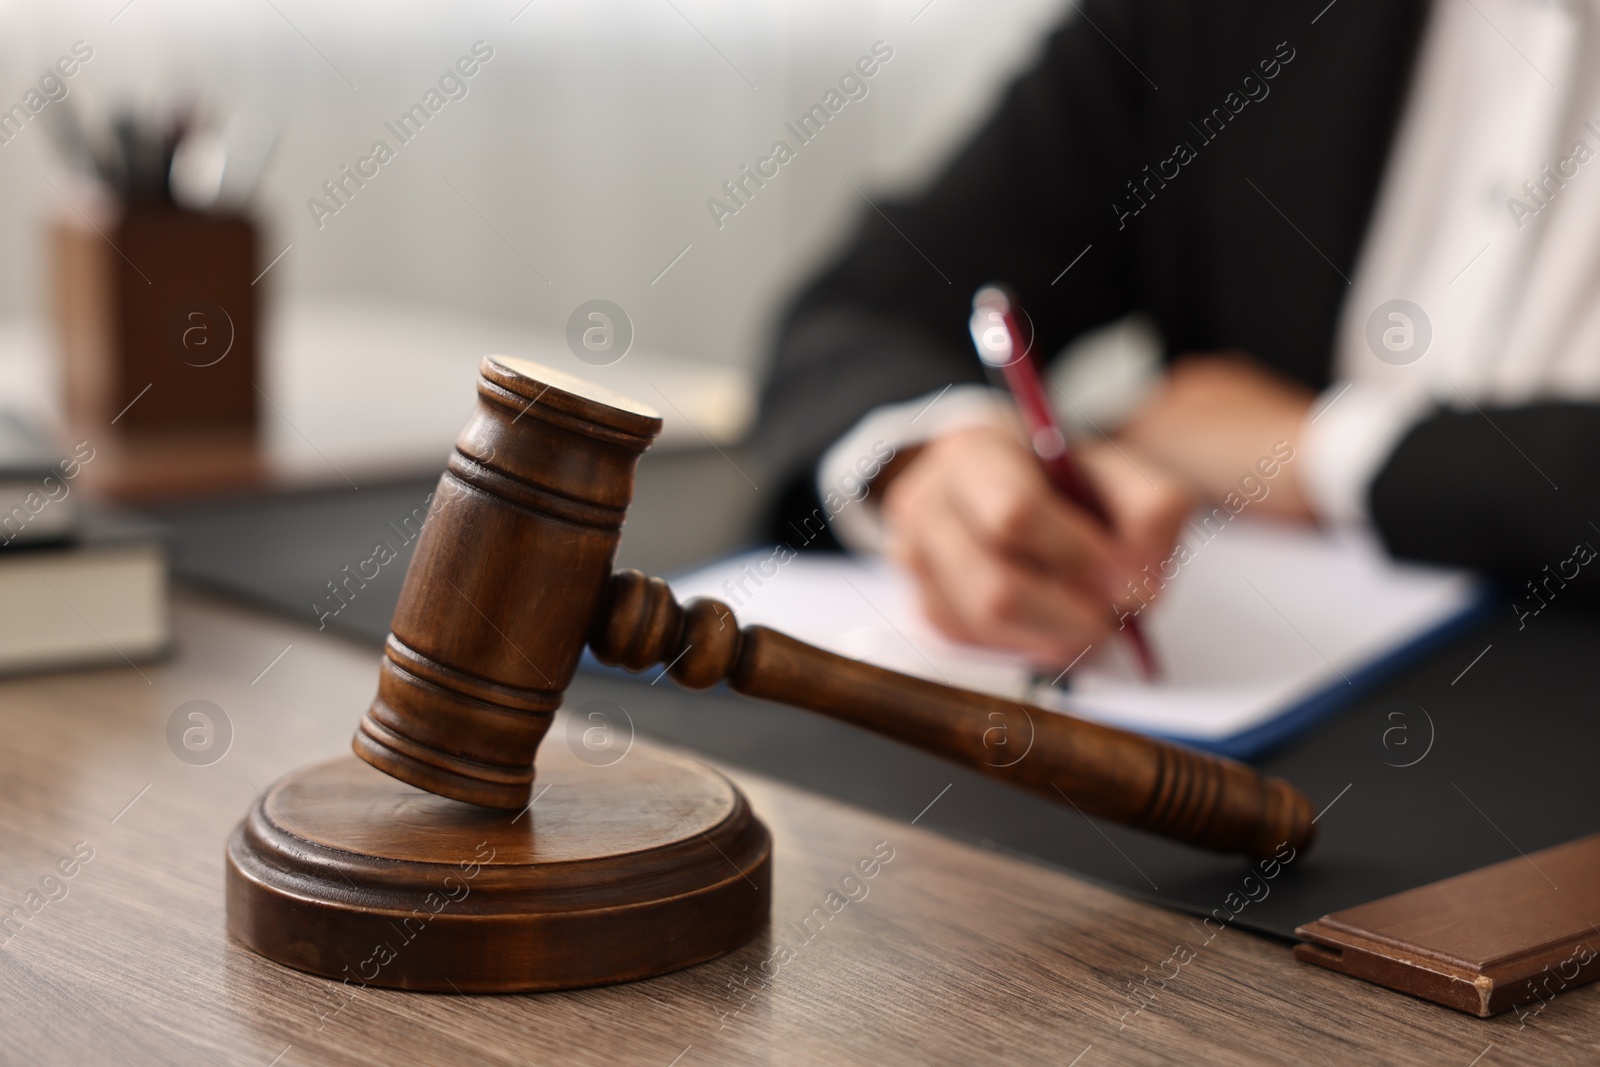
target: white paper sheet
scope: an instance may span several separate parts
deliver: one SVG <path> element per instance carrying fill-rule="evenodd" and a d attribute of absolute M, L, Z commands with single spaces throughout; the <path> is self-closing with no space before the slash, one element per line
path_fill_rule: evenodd
<path fill-rule="evenodd" d="M 1075 666 L 1065 687 L 1051 687 L 1025 660 L 947 641 L 921 616 L 910 580 L 882 561 L 791 555 L 771 549 L 728 559 L 670 582 L 679 599 L 711 595 L 732 605 L 742 624 L 761 623 L 841 654 L 954 685 L 1015 697 L 1112 725 L 1207 743 L 1235 737 L 1294 709 L 1333 686 L 1348 685 L 1390 652 L 1459 618 L 1479 601 L 1479 581 L 1466 572 L 1392 562 L 1369 535 L 1353 532 L 1335 534 L 1241 517 L 1209 532 L 1191 522 L 1185 542 L 1190 554 L 1156 602 L 1139 616 L 1163 669 L 1158 682 L 1144 682 L 1122 640 L 1095 647 Z"/>

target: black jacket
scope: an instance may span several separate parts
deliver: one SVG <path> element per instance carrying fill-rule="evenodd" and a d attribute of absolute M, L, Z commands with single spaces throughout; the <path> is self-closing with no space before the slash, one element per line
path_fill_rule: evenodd
<path fill-rule="evenodd" d="M 1077 10 L 991 116 L 925 190 L 905 200 L 873 199 L 842 255 L 797 297 L 784 319 L 763 396 L 753 448 L 773 487 L 772 531 L 780 538 L 817 505 L 811 480 L 820 454 L 869 409 L 983 377 L 965 329 L 973 291 L 985 281 L 1010 281 L 1033 317 L 1042 351 L 1053 352 L 1081 332 L 1141 309 L 1158 323 L 1169 354 L 1236 348 L 1313 389 L 1329 384 L 1335 333 L 1410 77 L 1427 5 L 1406 0 L 1077 0 Z M 1370 492 L 1375 524 L 1396 555 L 1472 565 L 1526 579 L 1568 557 L 1580 539 L 1600 545 L 1600 508 L 1600 406 L 1553 403 L 1435 414 L 1415 428 L 1387 461 Z"/>

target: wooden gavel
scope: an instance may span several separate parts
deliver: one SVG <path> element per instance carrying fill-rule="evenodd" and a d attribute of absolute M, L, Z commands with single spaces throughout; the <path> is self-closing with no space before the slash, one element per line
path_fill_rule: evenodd
<path fill-rule="evenodd" d="M 586 641 L 600 661 L 638 671 L 660 663 L 677 683 L 698 690 L 725 680 L 736 692 L 821 713 L 875 731 L 1092 814 L 1212 850 L 1266 857 L 1285 842 L 1303 851 L 1314 836 L 1310 803 L 1286 781 L 1264 778 L 1243 764 L 1012 701 L 913 678 L 817 649 L 764 626 L 739 627 L 725 603 L 700 598 L 680 607 L 662 580 L 612 568 L 639 458 L 660 431 L 662 418 L 651 409 L 570 375 L 516 358 L 492 355 L 481 362 L 478 406 L 459 439 L 431 502 L 386 643 L 378 691 L 353 740 L 358 756 L 398 779 L 447 797 L 492 808 L 520 809 L 530 801 L 536 751 L 573 677 Z"/>

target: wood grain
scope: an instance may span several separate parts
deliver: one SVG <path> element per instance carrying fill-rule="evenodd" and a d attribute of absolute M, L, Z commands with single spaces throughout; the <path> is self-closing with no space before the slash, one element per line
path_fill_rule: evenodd
<path fill-rule="evenodd" d="M 1600 988 L 1562 992 L 1520 1031 L 1513 1014 L 1482 1021 L 1295 962 L 1286 946 L 1228 928 L 1206 945 L 1198 921 L 1118 896 L 1042 866 L 980 850 L 744 773 L 732 775 L 774 833 L 776 878 L 771 930 L 723 959 L 647 982 L 573 992 L 473 998 L 342 987 L 265 961 L 226 936 L 223 909 L 223 845 L 233 826 L 274 779 L 297 766 L 346 752 L 350 719 L 372 698 L 374 654 L 366 647 L 185 597 L 175 611 L 180 652 L 167 664 L 0 682 L 0 905 L 18 905 L 80 840 L 95 854 L 62 882 L 68 894 L 44 905 L 0 951 L 0 1062 L 21 1064 L 496 1065 L 868 1064 L 872 1065 L 1049 1064 L 1083 1067 L 1144 1063 L 1457 1065 L 1590 1064 L 1600 1060 Z M 231 751 L 211 767 L 185 766 L 167 748 L 164 729 L 175 706 L 198 697 L 219 703 L 235 727 Z M 816 912 L 881 841 L 894 851 L 858 899 L 818 926 Z M 1160 971 L 1180 942 L 1199 950 L 1137 1015 L 1126 985 Z M 794 954 L 767 979 L 760 969 L 786 947 Z"/>
<path fill-rule="evenodd" d="M 514 814 L 453 801 L 405 784 L 350 756 L 298 768 L 271 786 L 228 840 L 227 924 L 234 935 L 270 960 L 357 986 L 448 992 L 519 992 L 577 988 L 648 978 L 710 960 L 754 938 L 768 923 L 772 881 L 770 836 L 733 784 L 700 762 L 644 749 L 610 764 L 584 761 L 575 750 L 555 746 L 547 757 L 538 802 Z"/>
<path fill-rule="evenodd" d="M 591 620 L 606 589 L 640 457 L 660 431 L 661 419 L 652 410 L 561 372 L 509 357 L 485 357 L 477 384 L 478 401 L 435 492 L 404 581 L 388 639 L 377 696 L 361 720 L 353 744 L 359 757 L 403 781 L 456 800 L 510 810 L 523 808 L 533 793 L 534 755 L 579 661 Z"/>

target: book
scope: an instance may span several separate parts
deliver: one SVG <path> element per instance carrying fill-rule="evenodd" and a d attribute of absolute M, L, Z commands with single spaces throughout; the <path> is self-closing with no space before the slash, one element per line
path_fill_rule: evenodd
<path fill-rule="evenodd" d="M 1215 530 L 1192 523 L 1186 528 L 1187 561 L 1166 579 L 1160 597 L 1138 613 L 1163 671 L 1153 682 L 1142 678 L 1125 640 L 1097 642 L 1068 672 L 1042 673 L 1022 657 L 959 644 L 940 636 L 921 614 L 910 579 L 882 560 L 794 553 L 786 546 L 745 554 L 678 577 L 669 583 L 680 600 L 709 595 L 730 604 L 742 624 L 762 623 L 834 652 L 913 675 L 1030 702 L 1097 722 L 1158 736 L 1237 758 L 1252 758 L 1288 740 L 1481 617 L 1487 606 L 1488 584 L 1465 571 L 1392 561 L 1372 535 L 1358 530 L 1334 531 L 1242 518 Z"/>
<path fill-rule="evenodd" d="M 84 455 L 59 455 L 50 436 L 36 422 L 19 412 L 0 409 L 0 546 L 7 547 L 68 540 L 76 530 L 79 517 L 78 501 L 72 481 L 80 471 Z"/>
<path fill-rule="evenodd" d="M 1517 1010 L 1520 1030 L 1559 992 L 1600 979 L 1592 916 L 1600 911 L 1600 835 L 1592 835 L 1331 913 L 1295 929 L 1304 942 L 1293 947 L 1296 958 L 1484 1018 L 1537 1000 L 1537 1008 Z"/>
<path fill-rule="evenodd" d="M 0 616 L 0 674 L 81 666 L 136 664 L 163 654 L 171 643 L 171 630 L 168 607 L 168 561 L 160 527 L 141 518 L 91 507 L 82 507 L 75 538 L 66 544 L 0 546 L 0 602 L 8 607 Z"/>

